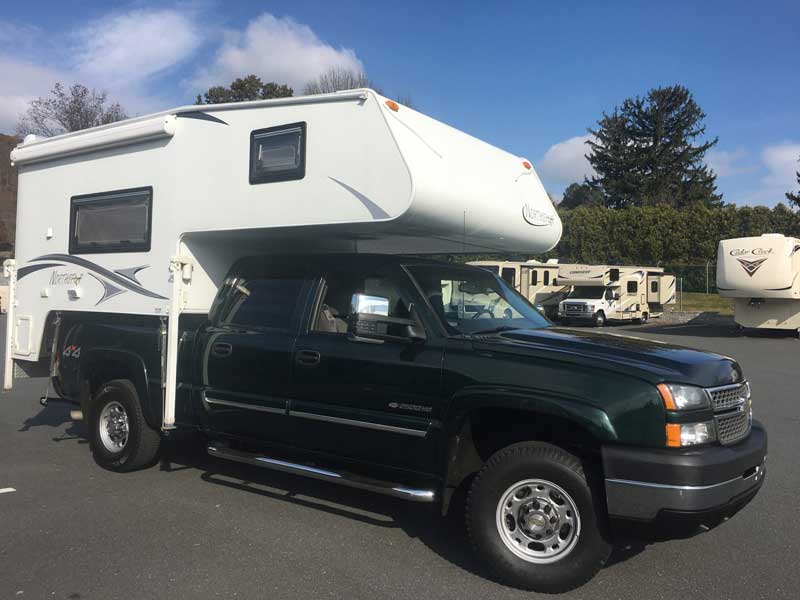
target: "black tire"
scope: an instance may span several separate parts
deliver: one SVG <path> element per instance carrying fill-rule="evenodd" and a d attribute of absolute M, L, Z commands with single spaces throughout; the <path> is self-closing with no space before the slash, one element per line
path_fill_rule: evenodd
<path fill-rule="evenodd" d="M 599 311 L 594 315 L 593 323 L 595 327 L 602 327 L 606 324 L 606 319 L 605 315 L 603 311 Z"/>
<path fill-rule="evenodd" d="M 161 439 L 160 432 L 151 428 L 144 419 L 139 398 L 135 388 L 131 381 L 124 379 L 118 379 L 102 384 L 95 393 L 90 403 L 88 424 L 90 446 L 94 459 L 99 466 L 115 472 L 128 472 L 151 466 L 157 460 Z M 104 409 L 110 405 L 122 408 L 127 419 L 127 438 L 118 450 L 109 450 L 108 441 L 104 442 L 102 428 L 106 428 L 106 423 L 101 421 Z"/>
<path fill-rule="evenodd" d="M 649 314 L 645 312 L 646 313 L 643 313 L 641 320 L 642 324 L 646 324 L 648 322 L 649 318 Z"/>
<path fill-rule="evenodd" d="M 527 442 L 510 446 L 497 452 L 489 459 L 473 481 L 467 497 L 466 514 L 468 532 L 477 552 L 487 566 L 490 574 L 499 582 L 526 590 L 548 593 L 560 593 L 576 588 L 588 581 L 602 568 L 611 552 L 611 546 L 603 534 L 604 523 L 599 502 L 593 494 L 580 462 L 575 456 L 557 447 L 543 443 Z M 506 492 L 516 484 L 532 478 L 552 483 L 567 493 L 577 510 L 579 527 L 571 550 L 554 562 L 543 564 L 531 562 L 515 554 L 503 539 L 498 522 L 499 506 Z"/>

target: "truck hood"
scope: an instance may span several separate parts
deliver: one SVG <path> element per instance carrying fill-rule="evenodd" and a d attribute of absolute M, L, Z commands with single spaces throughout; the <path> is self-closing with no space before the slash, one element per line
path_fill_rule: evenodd
<path fill-rule="evenodd" d="M 569 361 L 581 366 L 624 372 L 655 383 L 665 381 L 711 387 L 730 384 L 743 380 L 741 369 L 735 360 L 722 355 L 635 337 L 551 327 L 540 329 L 520 329 L 482 337 L 476 341 L 476 347 L 483 347 L 488 350 L 503 351 L 528 354 L 539 359 Z"/>

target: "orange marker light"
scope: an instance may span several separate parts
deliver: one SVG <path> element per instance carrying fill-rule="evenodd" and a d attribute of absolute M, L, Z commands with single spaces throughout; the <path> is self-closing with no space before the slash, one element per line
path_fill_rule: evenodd
<path fill-rule="evenodd" d="M 681 428 L 679 424 L 669 423 L 666 426 L 666 445 L 669 447 L 681 447 Z"/>
<path fill-rule="evenodd" d="M 391 100 L 387 100 L 385 103 L 387 107 L 391 110 L 395 112 L 399 112 L 399 105 L 395 102 Z"/>
<path fill-rule="evenodd" d="M 671 392 L 669 388 L 666 384 L 662 383 L 656 386 L 658 390 L 666 409 L 669 410 L 676 410 L 678 409 Z"/>
<path fill-rule="evenodd" d="M 523 161 L 522 164 L 524 168 L 528 170 L 532 169 L 532 167 L 531 163 L 527 161 Z"/>

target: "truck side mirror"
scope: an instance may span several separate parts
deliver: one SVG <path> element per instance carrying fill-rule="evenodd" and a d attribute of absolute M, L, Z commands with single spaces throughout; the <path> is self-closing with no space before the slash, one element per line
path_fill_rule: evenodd
<path fill-rule="evenodd" d="M 389 298 L 359 294 L 353 294 L 351 302 L 351 310 L 348 322 L 348 332 L 352 341 L 379 343 L 386 340 L 409 342 L 416 340 L 423 340 L 427 338 L 425 331 L 414 318 L 389 317 Z"/>

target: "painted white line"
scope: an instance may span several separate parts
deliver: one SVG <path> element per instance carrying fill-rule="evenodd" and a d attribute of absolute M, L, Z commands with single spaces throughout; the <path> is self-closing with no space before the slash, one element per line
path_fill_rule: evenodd
<path fill-rule="evenodd" d="M 14 488 L 8 487 L 10 488 L 4 488 L 0 489 L 0 494 L 7 493 L 15 492 L 17 490 Z"/>

